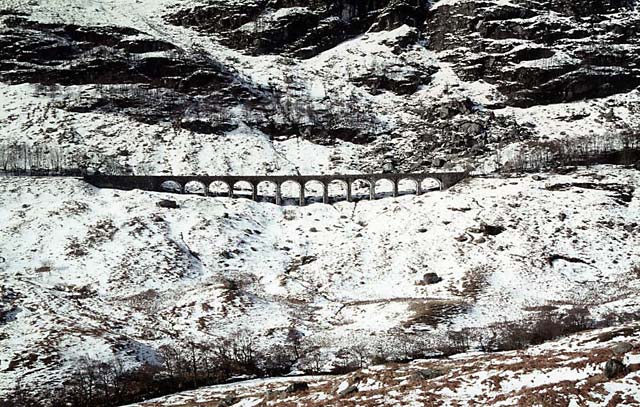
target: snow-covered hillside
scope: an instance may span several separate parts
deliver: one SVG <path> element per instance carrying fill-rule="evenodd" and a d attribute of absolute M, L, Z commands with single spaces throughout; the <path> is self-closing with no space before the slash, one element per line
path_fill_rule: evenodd
<path fill-rule="evenodd" d="M 632 133 L 638 129 L 638 45 L 633 30 L 638 20 L 637 6 L 618 1 L 604 6 L 586 0 L 577 11 L 568 1 L 535 3 L 492 1 L 479 3 L 465 0 L 435 2 L 430 10 L 408 15 L 395 2 L 381 1 L 370 12 L 377 18 L 370 30 L 361 27 L 363 10 L 348 10 L 342 16 L 342 36 L 303 59 L 297 53 L 308 40 L 277 36 L 277 27 L 289 27 L 302 15 L 306 34 L 321 32 L 333 21 L 337 2 L 322 0 L 309 8 L 278 5 L 262 10 L 259 2 L 148 0 L 132 1 L 49 0 L 1 0 L 0 37 L 3 47 L 0 70 L 0 139 L 6 143 L 25 142 L 59 146 L 81 166 L 111 156 L 130 172 L 266 173 L 378 171 L 386 161 L 403 170 L 429 168 L 437 157 L 453 163 L 489 159 L 498 150 L 523 141 Z M 259 34 L 284 47 L 256 54 L 242 46 Z M 258 12 L 257 21 L 235 26 Z"/>
<path fill-rule="evenodd" d="M 304 333 L 306 339 L 322 345 L 328 362 L 339 348 L 359 344 L 372 348 L 394 339 L 399 332 L 441 331 L 450 328 L 475 327 L 534 315 L 541 305 L 563 310 L 586 306 L 594 317 L 610 312 L 633 313 L 640 310 L 637 276 L 640 214 L 637 193 L 640 182 L 639 172 L 612 167 L 597 167 L 566 175 L 504 178 L 473 178 L 446 191 L 354 203 L 314 204 L 304 207 L 283 207 L 241 199 L 211 198 L 189 195 L 174 195 L 179 209 L 157 208 L 156 203 L 167 195 L 137 191 L 99 190 L 73 179 L 1 178 L 0 202 L 3 318 L 0 328 L 0 382 L 6 392 L 20 376 L 34 383 L 55 385 L 78 358 L 86 355 L 107 360 L 117 355 L 134 364 L 155 358 L 155 350 L 162 344 L 225 337 L 249 330 L 265 346 L 283 341 L 291 328 Z M 436 273 L 443 280 L 435 284 L 423 284 L 426 273 Z"/>
<path fill-rule="evenodd" d="M 486 175 L 543 142 L 562 140 L 565 146 L 617 148 L 640 145 L 640 45 L 637 34 L 640 18 L 637 2 L 625 0 L 442 0 L 438 1 L 346 0 L 0 0 L 0 170 L 23 166 L 26 145 L 62 153 L 68 167 L 138 174 L 314 174 L 463 169 Z M 474 177 L 446 191 L 354 203 L 284 207 L 249 201 L 95 189 L 74 178 L 0 178 L 0 397 L 20 383 L 46 390 L 60 385 L 82 358 L 124 360 L 127 367 L 159 362 L 159 346 L 248 334 L 258 337 L 261 347 L 282 343 L 293 330 L 321 349 L 323 368 L 329 368 L 343 346 L 393 347 L 399 335 L 430 337 L 446 331 L 522 319 L 550 309 L 560 312 L 586 308 L 595 319 L 638 312 L 639 177 L 637 169 L 600 166 L 562 174 Z M 175 198 L 179 209 L 160 208 L 157 202 Z M 559 145 L 545 144 L 553 161 Z"/>

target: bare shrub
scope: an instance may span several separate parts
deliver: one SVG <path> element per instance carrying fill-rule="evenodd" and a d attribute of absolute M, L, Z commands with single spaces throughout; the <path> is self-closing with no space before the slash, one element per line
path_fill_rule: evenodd
<path fill-rule="evenodd" d="M 595 327 L 597 322 L 592 319 L 588 310 L 582 307 L 577 307 L 562 313 L 555 311 L 542 311 L 537 315 L 524 321 L 508 322 L 493 325 L 483 330 L 475 330 L 475 338 L 480 344 L 482 351 L 499 351 L 523 349 L 531 345 L 540 344 L 547 341 Z"/>
<path fill-rule="evenodd" d="M 637 132 L 618 132 L 605 134 L 594 134 L 573 139 L 545 141 L 531 141 L 524 143 L 519 153 L 514 156 L 502 169 L 504 172 L 523 171 L 534 171 L 555 168 L 570 165 L 590 165 L 600 163 L 611 163 L 611 161 L 631 161 L 638 153 L 638 142 L 639 138 Z M 629 164 L 632 162 L 621 162 L 621 164 Z"/>

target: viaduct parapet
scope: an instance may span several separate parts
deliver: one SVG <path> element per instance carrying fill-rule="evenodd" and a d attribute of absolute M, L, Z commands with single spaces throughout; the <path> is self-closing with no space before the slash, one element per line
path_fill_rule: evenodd
<path fill-rule="evenodd" d="M 299 195 L 296 199 L 300 205 L 305 205 L 305 186 L 311 183 L 322 184 L 322 203 L 329 203 L 329 184 L 336 182 L 341 183 L 346 191 L 346 201 L 353 201 L 353 193 L 354 183 L 363 183 L 368 186 L 369 199 L 376 199 L 376 182 L 387 179 L 392 185 L 392 196 L 398 196 L 400 183 L 406 180 L 411 181 L 415 186 L 414 192 L 419 195 L 423 193 L 423 182 L 430 179 L 437 181 L 439 190 L 446 189 L 456 184 L 468 175 L 464 172 L 431 172 L 429 173 L 380 173 L 370 174 L 324 175 L 240 176 L 210 176 L 206 175 L 176 176 L 171 175 L 147 176 L 86 175 L 83 180 L 97 187 L 130 190 L 136 189 L 160 192 L 189 193 L 188 185 L 197 186 L 200 193 L 206 196 L 214 195 L 211 188 L 212 184 L 221 185 L 228 190 L 223 194 L 232 197 L 249 197 L 254 200 L 258 200 L 258 191 L 264 184 L 269 185 L 275 190 L 274 197 L 277 204 L 283 204 L 282 184 L 289 182 L 295 182 L 299 187 Z M 246 196 L 236 192 L 236 185 L 241 183 L 245 184 L 247 192 Z"/>

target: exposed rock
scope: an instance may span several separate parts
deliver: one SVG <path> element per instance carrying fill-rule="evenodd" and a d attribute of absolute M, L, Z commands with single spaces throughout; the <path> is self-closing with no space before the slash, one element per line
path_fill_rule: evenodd
<path fill-rule="evenodd" d="M 289 385 L 285 390 L 285 392 L 290 393 L 294 393 L 308 390 L 309 388 L 308 383 L 306 382 L 294 382 Z"/>
<path fill-rule="evenodd" d="M 468 237 L 466 234 L 463 234 L 456 237 L 455 240 L 459 242 L 464 242 L 468 241 L 469 238 Z"/>
<path fill-rule="evenodd" d="M 39 84 L 47 92 L 54 93 L 58 85 L 98 85 L 99 92 L 86 94 L 81 97 L 58 102 L 57 106 L 73 112 L 114 112 L 128 115 L 137 120 L 150 124 L 170 120 L 177 124 L 185 123 L 189 130 L 206 133 L 221 133 L 234 129 L 236 125 L 225 122 L 226 111 L 242 103 L 266 106 L 271 102 L 265 91 L 242 81 L 237 74 L 208 56 L 194 55 L 178 49 L 173 44 L 145 37 L 143 32 L 130 28 L 113 26 L 81 26 L 60 24 L 43 24 L 20 17 L 9 18 L 9 27 L 0 32 L 0 80 L 11 84 L 32 83 Z M 175 120 L 176 113 L 195 106 L 208 118 L 207 126 L 197 120 L 189 121 Z M 171 55 L 145 54 L 152 51 L 171 51 Z M 130 87 L 112 87 L 103 85 L 126 85 Z"/>
<path fill-rule="evenodd" d="M 486 239 L 482 236 L 477 236 L 473 241 L 473 243 L 478 244 L 482 244 L 486 242 Z"/>
<path fill-rule="evenodd" d="M 430 76 L 438 70 L 436 69 L 428 70 L 406 69 L 407 68 L 393 72 L 371 72 L 364 76 L 352 79 L 354 83 L 367 87 L 372 94 L 379 94 L 383 91 L 390 91 L 396 94 L 403 95 L 407 95 L 415 93 L 421 85 L 427 85 L 430 81 Z"/>
<path fill-rule="evenodd" d="M 352 394 L 357 393 L 359 390 L 357 386 L 355 385 L 351 385 L 346 388 L 338 392 L 338 396 L 341 397 L 345 397 Z"/>
<path fill-rule="evenodd" d="M 506 230 L 503 226 L 499 225 L 490 225 L 485 223 L 481 223 L 480 230 L 484 235 L 495 236 L 500 234 Z"/>
<path fill-rule="evenodd" d="M 483 131 L 483 128 L 481 124 L 477 123 L 470 122 L 468 123 L 464 123 L 460 126 L 460 130 L 464 133 L 471 136 L 477 135 Z"/>
<path fill-rule="evenodd" d="M 615 359 L 611 359 L 607 361 L 604 367 L 604 373 L 606 377 L 610 379 L 618 376 L 623 373 L 626 369 L 625 365 L 619 360 Z"/>
<path fill-rule="evenodd" d="M 240 400 L 239 398 L 233 395 L 229 395 L 224 399 L 222 400 L 218 403 L 218 407 L 230 407 L 239 402 Z"/>
<path fill-rule="evenodd" d="M 633 4 L 626 1 L 583 1 L 580 5 L 551 1 L 533 2 L 521 0 L 503 5 L 490 1 L 474 2 L 459 2 L 438 7 L 428 13 L 426 25 L 432 50 L 452 50 L 450 58 L 457 73 L 466 80 L 483 80 L 495 83 L 507 98 L 507 104 L 522 107 L 600 97 L 627 91 L 638 86 L 640 81 L 636 71 L 640 57 L 640 47 L 631 39 L 637 30 L 637 24 L 627 19 L 620 20 L 615 13 L 622 13 Z M 565 16 L 592 17 L 588 20 L 547 19 L 550 8 Z M 605 45 L 596 38 L 607 38 Z M 477 57 L 469 58 L 469 49 Z M 454 50 L 467 49 L 464 54 Z M 509 43 L 494 41 L 508 39 Z M 618 44 L 624 44 L 625 52 Z"/>
<path fill-rule="evenodd" d="M 613 353 L 620 356 L 625 354 L 634 348 L 635 347 L 631 344 L 627 342 L 618 342 L 612 349 Z"/>
<path fill-rule="evenodd" d="M 127 52 L 135 54 L 139 53 L 143 53 L 163 51 L 173 50 L 177 48 L 176 46 L 168 42 L 159 40 L 152 38 L 141 38 L 129 39 L 127 38 L 122 40 L 114 47 L 123 49 Z"/>
<path fill-rule="evenodd" d="M 423 283 L 428 285 L 435 284 L 436 284 L 442 281 L 442 278 L 435 273 L 432 272 L 424 274 L 422 281 Z"/>
<path fill-rule="evenodd" d="M 441 168 L 446 164 L 446 160 L 445 160 L 441 158 L 435 158 L 432 162 L 432 166 L 435 168 Z"/>
<path fill-rule="evenodd" d="M 223 0 L 212 0 L 209 5 L 182 9 L 168 16 L 167 19 L 174 24 L 193 27 L 203 31 L 220 35 L 225 46 L 243 50 L 255 55 L 279 53 L 301 58 L 309 58 L 346 40 L 367 31 L 391 30 L 404 25 L 421 28 L 427 13 L 424 2 L 416 0 L 377 0 L 365 2 L 354 0 L 339 1 L 333 0 L 318 0 L 310 2 L 295 0 L 262 2 L 264 1 L 230 2 Z"/>
<path fill-rule="evenodd" d="M 176 201 L 164 199 L 158 202 L 157 201 L 157 206 L 164 208 L 176 209 L 180 207 L 179 206 Z"/>
<path fill-rule="evenodd" d="M 434 378 L 439 377 L 445 374 L 445 372 L 441 370 L 428 368 L 429 369 L 423 369 L 418 371 L 414 373 L 413 377 L 416 379 L 421 380 L 429 380 Z"/>

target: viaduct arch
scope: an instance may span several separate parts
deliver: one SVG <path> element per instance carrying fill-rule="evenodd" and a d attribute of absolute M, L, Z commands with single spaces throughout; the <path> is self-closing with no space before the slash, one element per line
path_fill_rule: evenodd
<path fill-rule="evenodd" d="M 159 192 L 188 193 L 187 184 L 204 186 L 204 191 L 196 192 L 207 196 L 212 195 L 211 186 L 215 184 L 227 186 L 227 195 L 233 199 L 236 184 L 248 185 L 250 190 L 246 194 L 254 201 L 258 201 L 258 186 L 267 183 L 275 186 L 275 198 L 276 204 L 281 205 L 283 201 L 282 185 L 286 183 L 293 182 L 299 185 L 299 195 L 296 199 L 301 206 L 305 205 L 305 187 L 307 183 L 322 184 L 322 203 L 329 203 L 329 184 L 338 181 L 346 187 L 346 201 L 354 201 L 353 191 L 354 183 L 364 181 L 368 186 L 369 200 L 376 199 L 376 182 L 383 180 L 391 181 L 392 187 L 392 196 L 398 196 L 400 182 L 408 180 L 413 182 L 415 186 L 415 192 L 418 196 L 423 193 L 423 182 L 429 179 L 436 180 L 440 190 L 449 188 L 468 176 L 467 172 L 430 172 L 428 173 L 387 173 L 365 174 L 331 175 L 317 175 L 247 176 L 212 176 L 204 175 L 182 176 L 165 175 L 157 176 L 126 176 L 104 175 L 84 175 L 84 180 L 90 184 L 100 188 L 109 188 L 125 190 L 138 189 Z"/>

